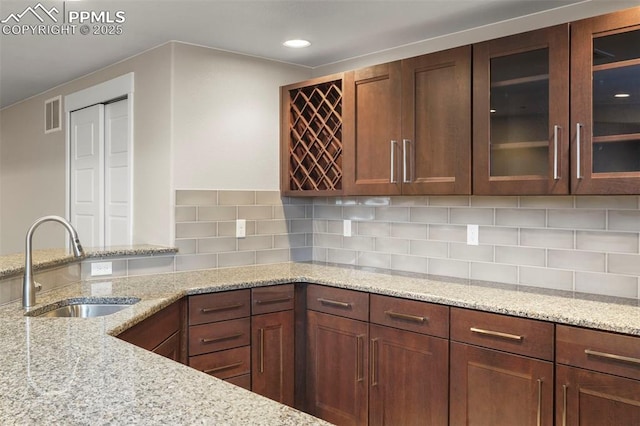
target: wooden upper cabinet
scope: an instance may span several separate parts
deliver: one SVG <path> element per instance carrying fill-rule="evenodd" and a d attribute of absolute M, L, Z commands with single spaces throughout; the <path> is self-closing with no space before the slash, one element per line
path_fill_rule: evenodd
<path fill-rule="evenodd" d="M 336 74 L 286 86 L 281 88 L 281 162 L 281 192 L 285 195 L 309 196 L 318 195 L 341 195 L 343 188 L 343 74 Z"/>
<path fill-rule="evenodd" d="M 350 195 L 394 195 L 401 194 L 400 166 L 401 120 L 401 63 L 397 61 L 346 73 L 345 78 L 344 130 L 345 142 L 344 156 L 345 164 L 345 192 Z"/>
<path fill-rule="evenodd" d="M 471 194 L 471 47 L 458 48 L 367 68 L 347 73 L 345 77 L 345 150 L 345 190 L 348 195 L 449 194 Z"/>
<path fill-rule="evenodd" d="M 567 194 L 569 189 L 569 26 L 565 24 L 476 44 L 473 48 L 473 153 L 474 159 L 473 194 L 521 195 L 536 194 Z"/>
<path fill-rule="evenodd" d="M 572 151 L 572 192 L 579 194 L 640 194 L 640 7 L 623 11 L 577 22 L 571 25 L 571 139 L 574 144 Z"/>
<path fill-rule="evenodd" d="M 402 194 L 471 194 L 471 46 L 465 46 L 458 48 L 416 57 L 402 61 L 402 160 Z"/>

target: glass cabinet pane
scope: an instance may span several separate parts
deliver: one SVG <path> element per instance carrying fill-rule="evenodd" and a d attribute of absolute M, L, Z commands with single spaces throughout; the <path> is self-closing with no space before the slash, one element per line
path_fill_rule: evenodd
<path fill-rule="evenodd" d="M 490 62 L 490 106 L 491 110 L 490 127 L 490 176 L 546 176 L 548 172 L 549 126 L 549 52 L 547 48 L 492 58 Z"/>
<path fill-rule="evenodd" d="M 640 172 L 640 31 L 630 31 L 593 39 L 593 173 L 622 172 Z"/>

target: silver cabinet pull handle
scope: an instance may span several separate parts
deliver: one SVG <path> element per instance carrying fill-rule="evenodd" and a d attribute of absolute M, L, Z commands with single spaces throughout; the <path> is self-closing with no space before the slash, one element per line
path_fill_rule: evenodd
<path fill-rule="evenodd" d="M 203 313 L 211 313 L 234 309 L 239 308 L 243 306 L 243 304 L 231 304 L 233 305 L 229 305 L 218 307 L 202 308 L 201 311 Z"/>
<path fill-rule="evenodd" d="M 262 300 L 256 300 L 255 304 L 260 305 L 273 304 L 287 302 L 292 299 L 291 298 L 290 296 L 286 296 L 286 297 L 272 299 Z"/>
<path fill-rule="evenodd" d="M 202 371 L 207 374 L 211 374 L 222 371 L 234 368 L 241 366 L 244 362 L 237 362 L 235 363 L 206 370 Z"/>
<path fill-rule="evenodd" d="M 373 339 L 371 339 L 370 347 L 371 359 L 371 386 L 373 387 L 378 385 L 377 378 L 376 370 L 377 368 L 376 353 L 378 337 Z"/>
<path fill-rule="evenodd" d="M 265 329 L 261 328 L 258 330 L 259 336 L 259 371 L 260 373 L 264 373 L 264 330 Z"/>
<path fill-rule="evenodd" d="M 560 179 L 559 168 L 559 164 L 558 141 L 558 134 L 562 127 L 558 125 L 554 125 L 554 157 L 553 172 L 553 176 L 554 180 L 558 180 Z"/>
<path fill-rule="evenodd" d="M 347 308 L 347 309 L 351 307 L 351 303 L 336 301 L 328 299 L 320 298 L 316 299 L 322 304 L 328 306 L 330 306 L 342 308 Z"/>
<path fill-rule="evenodd" d="M 363 344 L 364 346 L 364 336 L 359 334 L 356 338 L 356 382 L 362 382 L 364 379 L 364 369 L 363 365 L 364 351 Z"/>
<path fill-rule="evenodd" d="M 506 333 L 488 330 L 478 328 L 474 327 L 470 327 L 470 331 L 474 333 L 492 336 L 512 340 L 520 341 L 524 339 L 523 336 Z"/>
<path fill-rule="evenodd" d="M 566 426 L 567 422 L 567 392 L 568 386 L 565 384 L 562 385 L 563 391 L 563 401 L 562 422 L 562 426 Z"/>
<path fill-rule="evenodd" d="M 581 170 L 581 134 L 583 126 L 581 123 L 577 123 L 576 126 L 576 178 L 581 179 L 583 178 Z"/>
<path fill-rule="evenodd" d="M 537 410 L 537 426 L 541 426 L 541 414 L 542 394 L 542 381 L 541 379 L 537 379 L 538 388 L 537 397 L 538 395 Z"/>
<path fill-rule="evenodd" d="M 585 349 L 585 354 L 601 358 L 604 358 L 616 361 L 640 365 L 640 359 L 636 358 L 613 354 L 600 352 L 589 349 Z"/>
<path fill-rule="evenodd" d="M 384 312 L 385 314 L 391 318 L 421 323 L 428 321 L 428 317 L 423 316 L 419 316 L 413 315 L 394 312 L 390 310 Z"/>
<path fill-rule="evenodd" d="M 403 183 L 411 183 L 412 180 L 408 169 L 408 165 L 407 158 L 408 154 L 408 149 L 411 143 L 411 140 L 407 139 L 403 139 Z"/>
<path fill-rule="evenodd" d="M 390 160 L 390 183 L 397 183 L 395 176 L 395 148 L 397 144 L 397 140 L 391 140 L 390 143 Z"/>
<path fill-rule="evenodd" d="M 201 343 L 206 344 L 215 343 L 228 340 L 232 340 L 242 336 L 245 333 L 234 333 L 236 334 L 232 334 L 224 336 L 213 338 L 202 338 L 200 339 Z"/>

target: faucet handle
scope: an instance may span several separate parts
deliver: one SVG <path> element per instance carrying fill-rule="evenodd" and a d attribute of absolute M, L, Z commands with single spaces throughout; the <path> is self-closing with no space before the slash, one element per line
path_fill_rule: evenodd
<path fill-rule="evenodd" d="M 34 281 L 36 292 L 38 292 L 42 290 L 42 285 L 39 283 Z"/>

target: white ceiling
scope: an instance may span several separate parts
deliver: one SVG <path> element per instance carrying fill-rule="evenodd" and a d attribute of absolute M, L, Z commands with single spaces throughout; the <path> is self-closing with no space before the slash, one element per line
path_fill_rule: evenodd
<path fill-rule="evenodd" d="M 591 0 L 373 0 L 366 1 L 334 0 L 259 1 L 185 0 L 112 0 L 56 1 L 40 0 L 47 10 L 54 6 L 60 10 L 111 11 L 123 10 L 127 19 L 122 25 L 123 34 L 110 36 L 86 35 L 0 35 L 0 107 L 6 106 L 171 40 L 177 40 L 296 64 L 312 68 L 436 37 L 509 19 L 576 3 L 585 3 Z M 28 6 L 35 6 L 39 0 L 0 0 L 0 20 L 4 20 L 12 13 L 21 13 Z M 290 38 L 304 38 L 312 41 L 312 46 L 302 50 L 284 48 L 281 43 Z M 27 23 L 29 16 L 25 16 L 20 23 Z M 29 23 L 38 24 L 32 15 Z"/>

